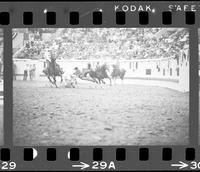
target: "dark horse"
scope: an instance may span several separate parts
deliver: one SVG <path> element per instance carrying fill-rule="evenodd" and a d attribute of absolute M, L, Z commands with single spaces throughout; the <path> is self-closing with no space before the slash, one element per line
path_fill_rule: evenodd
<path fill-rule="evenodd" d="M 61 78 L 61 83 L 63 82 L 63 78 L 62 76 L 64 73 L 62 69 L 60 67 L 56 62 L 51 60 L 52 61 L 47 61 L 47 66 L 43 71 L 44 74 L 46 75 L 50 82 L 51 83 L 57 87 L 56 80 L 56 76 L 60 76 Z"/>
<path fill-rule="evenodd" d="M 111 74 L 112 79 L 114 79 L 114 83 L 118 77 L 120 78 L 122 82 L 123 82 L 123 81 L 126 71 L 125 69 L 120 69 L 118 65 L 114 64 L 113 66 L 113 70 Z"/>
<path fill-rule="evenodd" d="M 109 71 L 109 69 L 107 65 L 108 64 L 104 64 L 100 66 L 94 70 L 91 69 L 91 70 L 85 73 L 85 75 L 89 74 L 89 75 L 92 79 L 96 81 L 96 83 L 101 84 L 101 83 L 105 84 L 104 80 L 102 79 L 107 79 L 105 78 L 109 79 L 110 83 L 111 86 L 112 82 L 111 84 L 111 78 L 108 76 L 107 71 Z"/>

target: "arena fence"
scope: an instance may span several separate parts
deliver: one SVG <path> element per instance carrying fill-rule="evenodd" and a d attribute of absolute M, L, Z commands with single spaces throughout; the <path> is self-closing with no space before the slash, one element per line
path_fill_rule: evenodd
<path fill-rule="evenodd" d="M 156 86 L 165 87 L 183 92 L 189 92 L 189 58 L 188 51 L 183 50 L 180 54 L 180 56 L 176 58 L 171 58 L 149 59 L 127 60 L 118 60 L 117 62 L 112 60 L 103 61 L 99 60 L 57 60 L 57 62 L 63 69 L 65 73 L 69 75 L 73 73 L 76 66 L 80 69 L 86 68 L 88 63 L 90 63 L 94 69 L 99 61 L 100 64 L 107 63 L 111 68 L 113 64 L 119 63 L 120 67 L 126 70 L 125 78 L 124 79 L 123 84 L 151 85 Z M 46 67 L 46 63 L 44 59 L 37 60 L 25 59 L 15 59 L 14 57 L 13 62 L 16 65 L 15 74 L 17 80 L 22 80 L 23 76 L 24 70 L 27 64 L 30 65 L 36 64 L 35 80 L 40 81 L 46 79 L 42 71 Z M 119 84 L 122 82 L 118 79 L 116 83 Z M 112 71 L 112 67 L 110 71 Z"/>

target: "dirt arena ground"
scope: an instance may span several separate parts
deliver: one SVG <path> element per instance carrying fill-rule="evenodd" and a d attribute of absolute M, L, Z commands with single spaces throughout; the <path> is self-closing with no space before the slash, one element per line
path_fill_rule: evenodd
<path fill-rule="evenodd" d="M 160 87 L 132 85 L 116 85 L 112 86 L 106 85 L 102 87 L 96 87 L 93 83 L 81 84 L 76 88 L 52 88 L 46 82 L 26 81 L 14 81 L 13 90 L 14 107 L 13 111 L 14 133 L 14 145 L 104 145 L 184 145 L 188 144 L 189 116 L 189 93 L 184 93 Z"/>
<path fill-rule="evenodd" d="M 3 141 L 3 105 L 0 105 L 0 146 L 2 146 L 4 142 Z"/>

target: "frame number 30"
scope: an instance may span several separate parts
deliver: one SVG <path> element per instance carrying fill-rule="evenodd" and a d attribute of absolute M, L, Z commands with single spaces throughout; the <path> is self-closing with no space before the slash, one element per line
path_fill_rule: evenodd
<path fill-rule="evenodd" d="M 191 164 L 190 167 L 190 169 L 194 169 L 195 170 L 196 169 L 200 169 L 200 162 L 193 161 L 189 164 Z"/>

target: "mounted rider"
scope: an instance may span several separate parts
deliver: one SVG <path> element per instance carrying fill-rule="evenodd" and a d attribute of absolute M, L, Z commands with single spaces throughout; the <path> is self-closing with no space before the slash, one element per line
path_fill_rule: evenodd
<path fill-rule="evenodd" d="M 90 72 L 92 69 L 91 64 L 89 62 L 87 65 L 87 69 L 84 69 L 83 74 L 84 77 L 86 77 L 89 71 Z"/>
<path fill-rule="evenodd" d="M 89 72 L 92 70 L 90 62 L 89 64 L 88 62 L 87 67 L 86 69 L 83 69 L 82 73 L 81 70 L 77 67 L 74 68 L 75 72 L 73 74 L 82 79 L 82 78 L 86 77 L 86 76 L 88 73 Z"/>
<path fill-rule="evenodd" d="M 52 67 L 52 69 L 54 72 L 55 74 L 56 70 L 56 66 L 57 66 L 56 62 L 56 58 L 54 54 L 52 53 L 51 52 L 50 59 L 50 63 Z"/>
<path fill-rule="evenodd" d="M 51 67 L 54 73 L 56 73 L 56 71 L 58 71 L 63 72 L 59 65 L 57 64 L 56 59 L 57 59 L 55 53 L 51 52 L 47 52 L 46 55 L 46 59 L 45 57 L 47 64 L 51 65 Z"/>
<path fill-rule="evenodd" d="M 96 71 L 100 70 L 101 66 L 100 67 L 100 62 L 97 62 L 96 67 Z"/>

